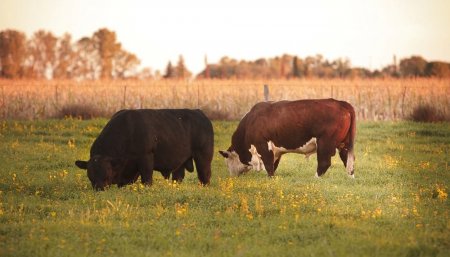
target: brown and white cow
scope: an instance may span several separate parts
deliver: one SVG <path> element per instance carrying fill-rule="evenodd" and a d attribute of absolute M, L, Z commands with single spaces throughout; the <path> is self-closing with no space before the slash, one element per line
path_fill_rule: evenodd
<path fill-rule="evenodd" d="M 318 163 L 316 177 L 322 176 L 331 165 L 331 157 L 335 155 L 337 149 L 349 175 L 354 178 L 354 162 L 355 158 L 353 149 L 356 131 L 355 112 L 353 108 L 349 103 L 332 99 L 319 99 L 315 100 L 280 101 L 276 102 L 262 102 L 255 105 L 242 119 L 232 137 L 231 146 L 225 151 L 219 151 L 225 158 L 231 176 L 237 176 L 252 169 L 257 170 L 265 169 L 269 176 L 273 176 L 283 154 L 288 153 L 299 153 L 308 156 L 317 152 L 317 159 Z"/>

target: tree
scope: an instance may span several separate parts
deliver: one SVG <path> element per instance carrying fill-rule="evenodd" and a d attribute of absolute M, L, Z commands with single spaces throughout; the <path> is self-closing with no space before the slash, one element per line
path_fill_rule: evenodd
<path fill-rule="evenodd" d="M 17 78 L 23 75 L 23 67 L 26 55 L 26 37 L 24 33 L 13 30 L 8 30 L 0 32 L 0 77 L 11 78 Z"/>
<path fill-rule="evenodd" d="M 204 60 L 205 67 L 203 78 L 209 79 L 210 77 L 210 72 L 209 68 L 210 68 L 208 64 L 207 55 L 205 55 Z"/>
<path fill-rule="evenodd" d="M 280 77 L 283 78 L 287 78 L 291 76 L 292 76 L 292 69 L 293 61 L 293 57 L 287 54 L 284 54 L 281 58 L 281 66 Z"/>
<path fill-rule="evenodd" d="M 411 56 L 413 57 L 402 59 L 400 62 L 400 71 L 403 77 L 414 77 L 425 76 L 425 70 L 427 65 L 427 61 L 421 57 L 419 56 Z"/>
<path fill-rule="evenodd" d="M 192 73 L 187 69 L 185 65 L 183 56 L 181 55 L 180 54 L 179 59 L 176 68 L 176 77 L 179 79 L 186 79 L 191 77 Z"/>
<path fill-rule="evenodd" d="M 243 78 L 249 78 L 247 77 L 254 78 L 263 78 L 268 79 L 271 77 L 269 64 L 267 60 L 264 58 L 260 58 L 249 64 L 249 70 L 252 73 Z"/>
<path fill-rule="evenodd" d="M 283 72 L 284 74 L 283 65 L 282 58 L 281 58 L 277 56 L 277 57 L 269 59 L 270 73 L 271 78 L 274 78 L 279 79 L 282 75 Z"/>
<path fill-rule="evenodd" d="M 93 41 L 97 50 L 99 54 L 100 60 L 100 78 L 104 79 L 108 79 L 112 78 L 113 74 L 113 61 L 114 57 L 118 54 L 121 48 L 120 44 L 116 42 L 116 33 L 105 28 L 103 28 L 94 33 L 93 37 Z"/>
<path fill-rule="evenodd" d="M 427 76 L 437 77 L 442 78 L 449 78 L 450 76 L 450 63 L 440 62 L 429 62 L 426 67 L 425 74 Z"/>
<path fill-rule="evenodd" d="M 350 69 L 349 73 L 348 73 L 347 77 L 354 79 L 355 78 L 369 78 L 373 76 L 369 69 L 361 68 L 357 68 L 359 67 Z"/>
<path fill-rule="evenodd" d="M 142 80 L 149 79 L 153 78 L 152 71 L 149 67 L 147 67 L 143 68 L 138 74 L 137 77 Z"/>
<path fill-rule="evenodd" d="M 298 78 L 301 77 L 301 73 L 300 69 L 301 65 L 301 60 L 296 56 L 294 56 L 293 61 L 293 66 L 292 75 L 294 78 Z"/>
<path fill-rule="evenodd" d="M 238 64 L 237 60 L 229 58 L 230 57 L 225 56 L 221 58 L 219 62 L 219 70 L 220 68 L 219 74 L 220 72 L 219 78 L 225 79 L 226 78 L 232 78 L 236 76 L 236 68 Z"/>
<path fill-rule="evenodd" d="M 120 48 L 114 56 L 113 63 L 113 72 L 114 78 L 118 78 L 122 79 L 133 76 L 137 75 L 136 67 L 140 64 L 140 61 L 136 55 L 130 53 Z"/>
<path fill-rule="evenodd" d="M 75 62 L 73 72 L 74 77 L 80 79 L 97 79 L 99 76 L 99 71 L 100 65 L 99 61 L 100 59 L 94 43 L 91 38 L 85 37 L 77 41 L 75 45 Z"/>
<path fill-rule="evenodd" d="M 344 78 L 350 75 L 351 71 L 351 66 L 350 61 L 348 58 L 342 59 L 344 58 L 340 58 L 336 60 L 332 63 L 332 64 L 336 74 L 336 77 L 343 78 Z"/>
<path fill-rule="evenodd" d="M 398 71 L 397 72 L 397 67 L 394 65 L 389 65 L 385 67 L 384 67 L 381 72 L 381 76 L 384 77 L 393 77 L 398 78 L 400 75 Z"/>
<path fill-rule="evenodd" d="M 75 64 L 76 58 L 76 54 L 72 47 L 71 38 L 70 34 L 66 33 L 62 38 L 58 39 L 56 54 L 56 64 L 54 68 L 53 74 L 53 78 L 62 79 L 68 79 L 73 77 L 73 71 Z"/>
<path fill-rule="evenodd" d="M 166 71 L 163 77 L 166 79 L 171 79 L 176 77 L 174 68 L 173 67 L 170 61 L 169 62 L 166 68 Z"/>
<path fill-rule="evenodd" d="M 314 57 L 309 56 L 307 57 L 306 57 L 303 63 L 304 76 L 308 78 L 312 77 L 314 76 L 313 72 L 315 60 L 314 61 Z"/>
<path fill-rule="evenodd" d="M 32 73 L 27 75 L 37 78 L 52 78 L 54 69 L 56 65 L 56 52 L 57 38 L 50 32 L 40 30 L 36 32 L 28 43 L 28 61 L 30 68 L 30 73 Z"/>

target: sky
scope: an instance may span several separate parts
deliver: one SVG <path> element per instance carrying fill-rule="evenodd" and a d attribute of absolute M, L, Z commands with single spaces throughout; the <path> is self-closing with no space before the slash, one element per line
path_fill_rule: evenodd
<path fill-rule="evenodd" d="M 418 54 L 430 62 L 436 60 L 450 62 L 450 0 L 286 0 L 269 1 L 265 0 L 252 1 L 238 0 L 217 1 L 213 0 L 130 0 L 124 1 L 102 0 L 0 0 L 0 30 L 13 29 L 25 32 L 29 39 L 35 31 L 42 29 L 50 31 L 58 37 L 67 32 L 72 35 L 73 41 L 85 36 L 90 36 L 100 28 L 107 28 L 115 32 L 124 49 L 137 55 L 141 61 L 141 67 L 149 67 L 154 71 L 159 70 L 163 73 L 169 61 L 176 64 L 181 54 L 189 70 L 196 74 L 203 70 L 206 55 L 209 63 L 216 63 L 225 56 L 239 60 L 255 60 L 259 58 L 270 58 L 284 54 L 296 55 L 301 58 L 320 54 L 326 59 L 349 58 L 353 67 L 364 67 L 372 70 L 381 68 L 392 63 L 394 54 L 398 60 Z"/>

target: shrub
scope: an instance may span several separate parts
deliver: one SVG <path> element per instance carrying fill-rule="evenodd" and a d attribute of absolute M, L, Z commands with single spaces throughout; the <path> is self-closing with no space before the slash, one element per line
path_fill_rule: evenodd
<path fill-rule="evenodd" d="M 421 104 L 417 106 L 413 109 L 413 110 L 408 119 L 416 122 L 436 122 L 449 121 L 450 119 L 449 115 L 446 115 L 432 106 L 428 104 Z"/>
<path fill-rule="evenodd" d="M 61 109 L 55 118 L 63 118 L 70 117 L 77 118 L 85 120 L 85 119 L 89 119 L 101 117 L 109 117 L 112 115 L 111 114 L 92 106 L 79 104 L 71 104 L 63 107 Z"/>
<path fill-rule="evenodd" d="M 234 118 L 232 114 L 223 110 L 216 110 L 209 108 L 202 108 L 202 110 L 205 114 L 210 120 L 234 120 L 237 118 Z"/>

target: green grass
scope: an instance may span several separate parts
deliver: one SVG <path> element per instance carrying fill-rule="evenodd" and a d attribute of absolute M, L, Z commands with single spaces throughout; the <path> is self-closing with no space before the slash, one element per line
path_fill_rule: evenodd
<path fill-rule="evenodd" d="M 307 160 L 302 156 L 293 154 L 284 156 L 274 179 L 268 179 L 265 172 L 252 172 L 237 178 L 229 178 L 223 159 L 216 153 L 214 157 L 212 181 L 210 187 L 200 187 L 195 173 L 188 173 L 182 184 L 172 184 L 156 173 L 153 186 L 145 187 L 139 183 L 122 188 L 113 187 L 103 192 L 94 192 L 84 171 L 76 168 L 73 162 L 77 159 L 87 159 L 91 144 L 107 120 L 82 121 L 69 119 L 44 121 L 0 121 L 0 256 L 420 256 L 447 256 L 450 251 L 450 210 L 448 194 L 450 182 L 450 123 L 426 124 L 406 122 L 359 122 L 356 146 L 356 180 L 349 179 L 337 154 L 333 159 L 333 165 L 322 179 L 315 179 L 316 155 Z M 214 122 L 216 151 L 227 147 L 237 122 Z"/>

